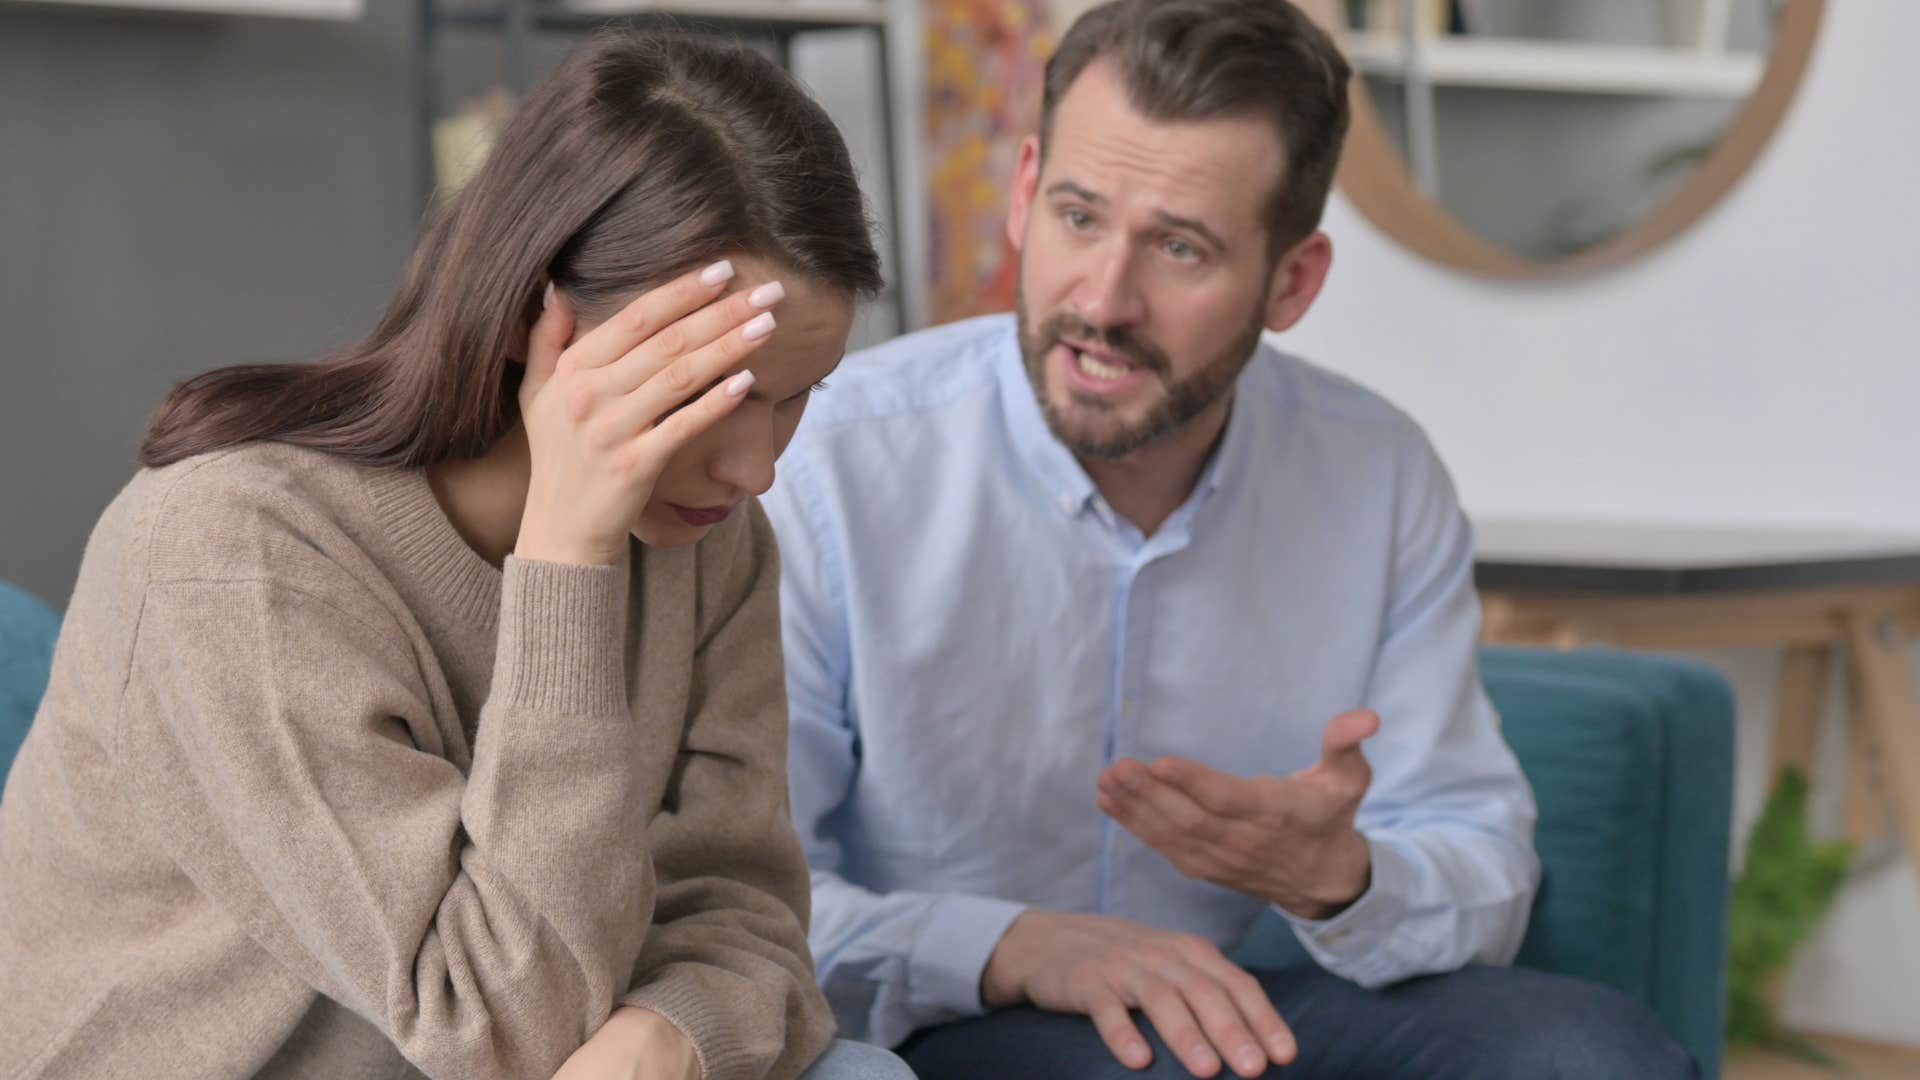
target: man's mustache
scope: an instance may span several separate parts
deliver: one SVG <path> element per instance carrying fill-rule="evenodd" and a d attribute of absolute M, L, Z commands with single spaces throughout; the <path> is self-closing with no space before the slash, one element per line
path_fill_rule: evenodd
<path fill-rule="evenodd" d="M 1048 319 L 1042 329 L 1042 341 L 1057 342 L 1069 337 L 1124 357 L 1158 375 L 1165 376 L 1170 373 L 1170 365 L 1163 350 L 1125 327 L 1101 329 L 1069 313 L 1057 313 Z"/>

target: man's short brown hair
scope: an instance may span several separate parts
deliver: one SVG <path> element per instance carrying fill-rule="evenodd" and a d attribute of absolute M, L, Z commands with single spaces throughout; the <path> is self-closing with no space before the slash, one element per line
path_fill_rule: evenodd
<path fill-rule="evenodd" d="M 1154 121 L 1173 122 L 1256 116 L 1271 120 L 1284 150 L 1284 166 L 1268 213 L 1269 251 L 1275 256 L 1319 227 L 1349 121 L 1348 90 L 1351 69 L 1329 36 L 1288 0 L 1112 0 L 1086 12 L 1072 24 L 1046 67 L 1040 123 L 1041 150 L 1044 155 L 1056 107 L 1076 78 L 1096 59 L 1112 62 L 1134 108 Z"/>

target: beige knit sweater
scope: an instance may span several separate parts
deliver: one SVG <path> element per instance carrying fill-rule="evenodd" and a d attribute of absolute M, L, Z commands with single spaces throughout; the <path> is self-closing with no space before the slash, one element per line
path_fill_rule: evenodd
<path fill-rule="evenodd" d="M 707 1080 L 797 1075 L 832 1032 L 804 939 L 809 876 L 787 815 L 776 546 L 757 504 L 688 550 L 633 549 L 630 568 L 586 568 L 508 560 L 503 574 L 462 543 L 419 472 L 366 470 L 305 450 L 255 444 L 139 474 L 109 508 L 89 542 L 45 699 L 0 803 L 0 1077 L 548 1077 L 621 1002 L 662 1012 L 694 1040 Z"/>

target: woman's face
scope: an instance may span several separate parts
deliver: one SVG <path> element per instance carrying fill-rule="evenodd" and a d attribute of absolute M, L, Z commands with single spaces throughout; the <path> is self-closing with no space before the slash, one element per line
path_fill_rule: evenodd
<path fill-rule="evenodd" d="M 684 546 L 698 541 L 748 497 L 765 493 L 775 480 L 775 462 L 791 440 L 812 393 L 842 359 L 854 314 L 851 296 L 751 256 L 733 256 L 736 274 L 728 291 L 747 290 L 777 280 L 785 289 L 785 297 L 772 309 L 777 324 L 769 339 L 722 379 L 747 368 L 754 372 L 755 384 L 735 410 L 673 455 L 664 469 L 632 532 L 640 541 L 654 547 Z"/>

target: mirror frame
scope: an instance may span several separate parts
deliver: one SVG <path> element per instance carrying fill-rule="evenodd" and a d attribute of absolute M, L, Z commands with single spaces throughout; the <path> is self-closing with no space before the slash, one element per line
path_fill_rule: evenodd
<path fill-rule="evenodd" d="M 1731 124 L 1673 194 L 1646 217 L 1604 243 L 1561 259 L 1539 260 L 1511 252 L 1475 234 L 1440 205 L 1419 191 L 1403 158 L 1381 124 L 1363 74 L 1355 70 L 1350 90 L 1351 125 L 1337 176 L 1338 186 L 1368 220 L 1409 250 L 1444 265 L 1492 277 L 1518 279 L 1565 276 L 1618 267 L 1666 243 L 1698 221 L 1741 179 L 1768 143 L 1800 86 L 1824 15 L 1826 0 L 1785 0 L 1760 81 Z M 1348 36 L 1339 0 L 1305 0 L 1308 12 L 1341 43 Z"/>

